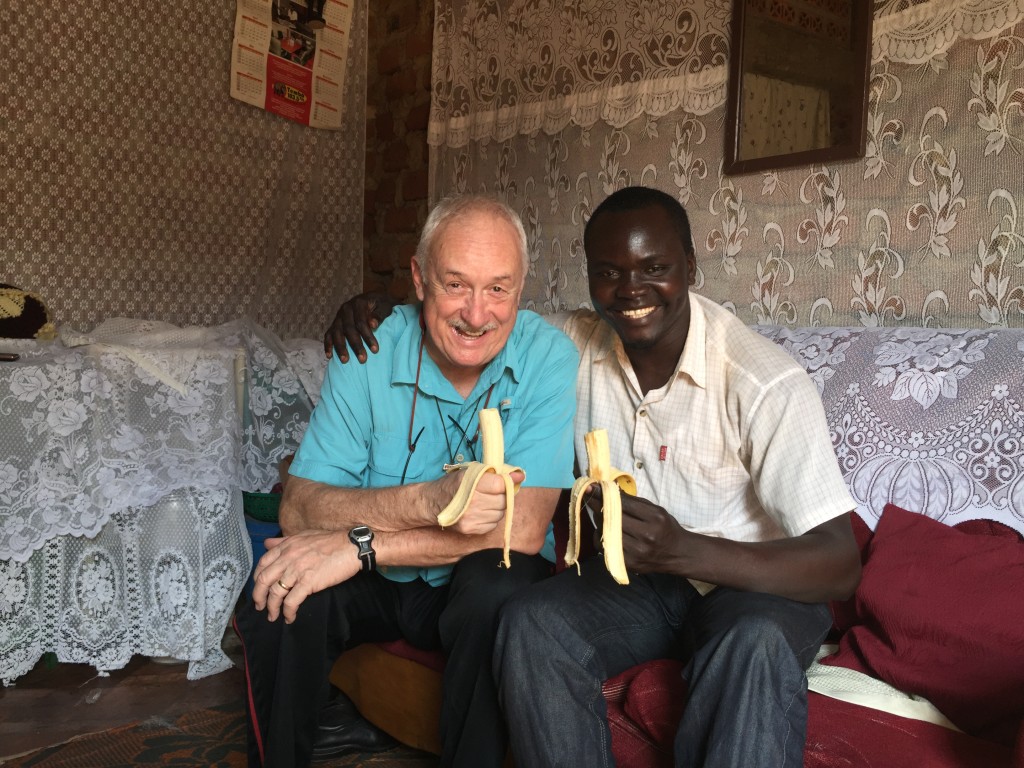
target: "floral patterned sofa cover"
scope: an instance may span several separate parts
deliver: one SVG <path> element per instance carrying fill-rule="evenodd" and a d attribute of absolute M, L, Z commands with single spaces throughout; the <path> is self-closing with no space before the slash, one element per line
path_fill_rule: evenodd
<path fill-rule="evenodd" d="M 834 606 L 836 633 L 809 672 L 810 708 L 805 764 L 809 767 L 906 765 L 1024 767 L 1024 599 L 1024 349 L 1024 329 L 844 328 L 792 328 L 760 325 L 756 330 L 788 351 L 812 376 L 822 397 L 838 463 L 857 503 L 855 525 L 864 564 L 863 582 L 852 600 Z M 379 726 L 419 748 L 434 749 L 440 656 L 424 654 L 400 643 L 356 648 L 340 658 L 332 676 Z M 672 766 L 671 745 L 686 696 L 682 664 L 658 659 L 626 671 L 604 685 L 617 766 L 628 768 Z M 404 690 L 403 702 L 417 701 L 418 722 L 410 723 L 410 707 L 394 710 L 388 697 L 371 701 L 373 690 Z M 372 670 L 373 684 L 361 685 L 360 670 Z"/>

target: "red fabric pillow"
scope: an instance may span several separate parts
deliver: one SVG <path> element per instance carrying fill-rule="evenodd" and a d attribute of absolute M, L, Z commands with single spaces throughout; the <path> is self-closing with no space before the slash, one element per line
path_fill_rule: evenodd
<path fill-rule="evenodd" d="M 629 668 L 617 676 L 605 681 L 602 687 L 607 706 L 607 715 L 612 741 L 612 749 L 616 765 L 622 768 L 672 768 L 672 741 L 666 745 L 658 744 L 647 730 L 634 720 L 632 716 L 625 709 L 627 697 L 631 694 L 633 680 L 644 670 L 644 664 Z M 672 679 L 682 687 L 682 682 L 676 674 Z M 652 664 L 657 662 L 646 662 Z"/>
<path fill-rule="evenodd" d="M 869 545 L 868 558 L 855 599 L 858 623 L 841 636 L 838 652 L 822 662 L 863 671 L 904 691 L 924 696 L 964 731 L 1012 745 L 1017 726 L 1024 715 L 1024 543 L 996 535 L 970 535 L 890 504 L 886 506 Z"/>
<path fill-rule="evenodd" d="M 668 752 L 672 753 L 676 732 L 683 715 L 688 689 L 687 683 L 682 676 L 684 664 L 678 660 L 660 659 L 644 664 L 630 683 L 624 705 L 624 713 L 651 735 L 656 743 L 664 746 Z"/>

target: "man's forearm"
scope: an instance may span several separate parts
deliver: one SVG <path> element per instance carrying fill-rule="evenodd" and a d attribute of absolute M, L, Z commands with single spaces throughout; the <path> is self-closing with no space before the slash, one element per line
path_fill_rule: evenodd
<path fill-rule="evenodd" d="M 384 532 L 375 536 L 374 543 L 378 567 L 398 566 L 427 567 L 449 565 L 474 552 L 486 549 L 500 549 L 503 541 L 493 533 L 480 535 L 465 535 L 449 529 L 443 529 L 435 524 L 432 528 L 420 528 L 397 532 Z"/>
<path fill-rule="evenodd" d="M 504 545 L 504 522 L 487 534 L 465 535 L 451 529 L 442 529 L 435 521 L 432 526 L 403 531 L 384 532 L 375 541 L 378 563 L 382 565 L 430 566 L 450 564 L 473 552 L 489 549 L 501 549 Z M 510 549 L 529 555 L 537 554 L 543 546 L 551 519 L 561 491 L 557 489 L 537 488 L 523 488 L 516 497 Z"/>
<path fill-rule="evenodd" d="M 743 590 L 765 592 L 804 602 L 820 602 L 850 597 L 861 577 L 859 556 L 847 515 L 842 515 L 799 536 L 761 542 L 740 542 L 690 533 L 686 534 L 686 545 L 679 548 L 679 555 L 669 562 L 666 572 L 676 572 L 691 578 Z"/>
<path fill-rule="evenodd" d="M 414 565 L 423 566 L 449 564 L 470 553 L 484 549 L 502 548 L 504 544 L 504 521 L 486 534 L 468 535 L 438 526 L 437 515 L 449 499 L 438 499 L 437 488 L 433 483 L 377 489 L 355 489 L 339 488 L 292 476 L 287 483 L 279 517 L 284 535 L 291 535 L 302 530 L 323 530 L 346 531 L 359 524 L 369 525 L 376 533 L 375 546 L 378 551 L 378 562 L 384 565 Z M 528 554 L 535 554 L 540 551 L 560 493 L 560 489 L 522 488 L 515 499 L 510 549 Z"/>
<path fill-rule="evenodd" d="M 286 483 L 279 514 L 279 521 L 285 535 L 291 535 L 303 530 L 323 530 L 346 531 L 359 524 L 371 525 L 377 532 L 407 530 L 437 525 L 436 518 L 443 506 L 429 483 L 373 489 L 343 488 L 293 476 Z"/>

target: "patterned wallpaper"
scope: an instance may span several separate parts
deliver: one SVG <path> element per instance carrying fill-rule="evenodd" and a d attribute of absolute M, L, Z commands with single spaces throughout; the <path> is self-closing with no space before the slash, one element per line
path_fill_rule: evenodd
<path fill-rule="evenodd" d="M 869 100 L 867 155 L 863 159 L 738 176 L 721 173 L 731 0 L 697 0 L 681 4 L 656 0 L 582 0 L 578 3 L 460 0 L 439 0 L 435 34 L 434 89 L 430 129 L 432 198 L 454 190 L 485 189 L 504 196 L 523 216 L 534 253 L 524 299 L 542 313 L 588 304 L 581 233 L 590 212 L 613 190 L 633 183 L 657 187 L 677 196 L 691 215 L 699 270 L 697 291 L 731 308 L 744 322 L 789 325 L 1024 327 L 1024 0 L 877 0 Z"/>
<path fill-rule="evenodd" d="M 357 2 L 349 56 L 344 129 L 334 132 L 311 130 L 229 98 L 228 73 L 235 0 L 123 3 L 88 0 L 4 0 L 5 70 L 0 90 L 0 280 L 42 295 L 58 322 L 85 331 L 111 316 L 157 319 L 181 325 L 215 325 L 246 314 L 282 337 L 319 337 L 340 296 L 361 289 L 367 3 Z"/>

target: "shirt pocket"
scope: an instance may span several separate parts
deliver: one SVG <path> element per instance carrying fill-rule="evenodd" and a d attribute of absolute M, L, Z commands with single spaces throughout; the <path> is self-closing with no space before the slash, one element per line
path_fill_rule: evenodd
<path fill-rule="evenodd" d="M 410 452 L 407 435 L 383 434 L 374 433 L 371 438 L 368 466 L 367 487 L 372 488 L 391 487 L 403 484 L 407 485 L 436 479 L 443 474 L 442 466 L 444 460 L 437 458 L 444 455 L 445 450 L 443 442 L 427 439 L 425 432 L 416 443 L 416 449 Z"/>
<path fill-rule="evenodd" d="M 678 503 L 671 504 L 685 520 L 680 520 L 691 530 L 702 532 L 721 529 L 724 519 L 737 509 L 745 507 L 745 496 L 752 491 L 749 475 L 740 464 L 717 465 L 700 462 L 690 457 L 689 461 L 676 460 L 674 474 L 679 487 L 665 489 L 670 499 L 678 499 Z"/>

